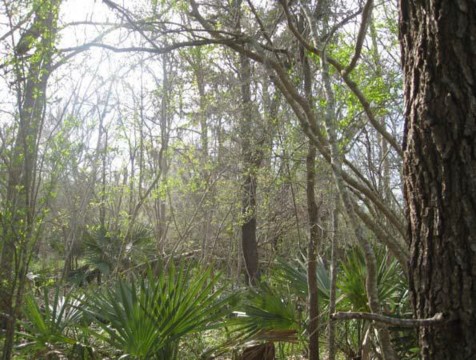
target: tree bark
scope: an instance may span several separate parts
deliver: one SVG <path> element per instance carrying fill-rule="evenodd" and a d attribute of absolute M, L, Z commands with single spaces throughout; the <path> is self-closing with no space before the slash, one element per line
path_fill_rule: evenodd
<path fill-rule="evenodd" d="M 413 297 L 414 317 L 427 318 L 442 312 L 448 320 L 446 326 L 421 328 L 419 334 L 422 359 L 476 359 L 476 249 L 476 31 L 476 2 L 464 0 L 456 2 L 442 0 L 427 2 L 401 0 L 400 5 L 400 33 L 405 81 L 406 113 L 404 147 L 404 188 L 409 224 L 409 236 L 411 247 L 410 272 L 410 286 Z"/>
<path fill-rule="evenodd" d="M 163 74 L 161 88 L 161 102 L 159 115 L 160 123 L 160 148 L 158 151 L 158 171 L 161 175 L 160 181 L 166 184 L 169 170 L 169 163 L 168 154 L 170 135 L 168 110 L 169 106 L 169 98 L 168 94 L 170 85 L 167 66 L 169 62 L 168 56 L 165 53 L 162 57 L 162 70 Z M 156 215 L 157 221 L 156 225 L 157 229 L 157 251 L 159 255 L 162 255 L 163 246 L 166 240 L 168 227 L 167 226 L 167 209 L 166 200 L 158 197 L 156 201 Z"/>

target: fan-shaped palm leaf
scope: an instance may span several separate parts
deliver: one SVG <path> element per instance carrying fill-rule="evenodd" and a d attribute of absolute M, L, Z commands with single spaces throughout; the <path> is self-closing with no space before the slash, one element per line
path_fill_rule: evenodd
<path fill-rule="evenodd" d="M 228 305 L 232 298 L 223 296 L 223 286 L 216 289 L 218 277 L 212 275 L 210 270 L 195 272 L 182 266 L 176 268 L 172 265 L 168 270 L 156 276 L 149 274 L 146 280 L 140 281 L 137 287 L 134 281 L 121 280 L 113 287 L 89 299 L 88 312 L 99 320 L 98 324 L 104 332 L 94 334 L 120 351 L 122 356 L 137 359 L 152 359 L 171 360 L 176 358 L 178 346 L 180 339 L 187 334 L 212 328 L 220 323 L 220 319 L 229 311 Z"/>
<path fill-rule="evenodd" d="M 235 313 L 236 316 L 227 323 L 234 327 L 237 340 L 242 341 L 252 338 L 254 339 L 280 341 L 291 341 L 296 340 L 296 335 L 300 326 L 300 316 L 293 302 L 285 298 L 282 294 L 278 293 L 266 284 L 262 284 L 258 289 L 251 289 L 245 297 Z"/>
<path fill-rule="evenodd" d="M 278 265 L 276 271 L 277 276 L 279 280 L 287 284 L 290 290 L 297 296 L 303 298 L 307 298 L 308 294 L 307 265 L 306 261 L 303 257 L 290 262 L 287 262 L 282 259 L 278 260 Z M 330 275 L 324 263 L 323 259 L 320 256 L 317 260 L 316 274 L 318 283 L 319 297 L 322 300 L 328 300 L 330 295 Z"/>
<path fill-rule="evenodd" d="M 24 348 L 28 348 L 30 352 L 35 351 L 37 355 L 45 352 L 49 352 L 53 349 L 58 352 L 61 352 L 67 348 L 67 345 L 75 345 L 77 342 L 75 336 L 75 328 L 79 326 L 82 319 L 82 313 L 79 309 L 80 300 L 76 299 L 69 295 L 61 296 L 58 286 L 54 291 L 52 300 L 49 299 L 48 289 L 44 289 L 43 306 L 41 306 L 36 298 L 31 294 L 26 294 L 23 310 L 25 316 L 25 320 L 23 326 L 25 330 L 22 334 L 30 341 L 20 347 Z"/>
<path fill-rule="evenodd" d="M 363 252 L 359 247 L 355 247 L 346 252 L 346 257 L 341 263 L 341 269 L 339 273 L 338 282 L 337 286 L 345 299 L 347 304 L 342 304 L 345 310 L 349 310 L 349 306 L 353 311 L 369 311 L 365 285 L 366 279 L 366 266 Z M 383 305 L 393 307 L 398 301 L 405 289 L 404 282 L 404 275 L 398 263 L 395 259 L 390 259 L 385 248 L 376 248 L 375 251 L 377 261 L 378 271 L 377 277 L 378 293 Z"/>

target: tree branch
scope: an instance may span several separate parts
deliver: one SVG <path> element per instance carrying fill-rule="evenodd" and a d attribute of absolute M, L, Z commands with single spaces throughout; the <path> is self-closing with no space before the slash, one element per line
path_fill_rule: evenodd
<path fill-rule="evenodd" d="M 1 36 L 0 37 L 0 41 L 2 41 L 4 40 L 11 35 L 17 30 L 21 28 L 21 26 L 28 22 L 33 14 L 35 10 L 31 10 L 24 18 L 20 20 L 17 24 L 10 28 L 11 29 Z"/>
<path fill-rule="evenodd" d="M 362 16 L 362 20 L 359 31 L 356 45 L 353 57 L 351 61 L 343 73 L 348 74 L 353 70 L 357 64 L 357 62 L 360 57 L 363 44 L 367 30 L 370 20 L 373 7 L 373 0 L 368 0 L 363 10 Z"/>
<path fill-rule="evenodd" d="M 117 47 L 103 43 L 93 42 L 74 47 L 59 49 L 60 52 L 75 52 L 84 51 L 94 47 L 107 49 L 108 50 L 119 53 L 126 52 L 145 52 L 157 54 L 163 54 L 168 53 L 181 48 L 207 45 L 214 44 L 227 44 L 233 41 L 236 41 L 236 39 L 225 39 L 221 40 L 211 39 L 204 39 L 202 40 L 194 40 L 181 42 L 166 46 L 161 47 L 157 46 L 151 47 L 142 47 L 138 46 L 124 47 Z"/>
<path fill-rule="evenodd" d="M 350 78 L 348 68 L 346 70 L 343 65 L 336 60 L 326 55 L 327 60 L 338 72 L 350 90 L 358 99 L 372 125 L 389 143 L 402 158 L 403 156 L 403 152 L 401 147 L 393 136 L 387 132 L 383 126 L 376 119 L 372 110 L 369 102 L 356 83 Z M 284 10 L 285 16 L 286 16 L 289 28 L 293 34 L 306 49 L 312 53 L 322 58 L 323 51 L 313 46 L 299 33 L 294 24 L 288 6 L 287 0 L 279 0 Z M 368 1 L 373 3 L 373 0 Z M 364 19 L 365 15 L 363 15 Z"/>
<path fill-rule="evenodd" d="M 298 119 L 305 134 L 314 142 L 322 156 L 325 158 L 328 163 L 331 163 L 327 141 L 312 119 L 316 119 L 312 108 L 309 103 L 297 90 L 290 79 L 287 72 L 280 63 L 262 53 L 257 53 L 243 46 L 243 43 L 229 42 L 228 46 L 232 49 L 249 57 L 255 61 L 263 64 L 274 71 L 270 75 L 274 83 L 280 90 L 292 108 Z M 368 197 L 370 201 L 376 205 L 395 227 L 399 231 L 405 236 L 403 223 L 396 214 L 389 209 L 372 189 L 362 184 L 347 173 L 343 172 L 343 179 L 350 186 Z M 289 18 L 290 14 L 285 0 L 280 0 L 284 7 L 285 14 L 289 23 L 289 27 L 299 41 L 303 42 L 304 47 L 311 52 L 321 57 L 323 52 L 309 44 L 301 35 L 294 26 L 291 19 Z M 206 30 L 213 30 L 199 12 L 197 3 L 193 0 L 189 0 L 192 8 L 191 14 Z M 328 62 L 333 65 L 340 74 L 345 67 L 333 59 L 327 57 Z M 383 137 L 392 139 L 391 135 L 386 132 Z M 217 39 L 222 38 L 217 34 L 210 34 Z M 368 114 L 373 115 L 368 105 Z M 364 96 L 358 100 L 366 100 Z M 379 125 L 375 118 L 373 117 L 374 122 Z M 247 40 L 251 43 L 251 39 L 242 39 Z M 396 140 L 392 144 L 396 145 Z M 254 45 L 260 45 L 255 42 Z M 345 77 L 350 80 L 348 76 Z"/>
<path fill-rule="evenodd" d="M 331 320 L 354 320 L 356 319 L 373 321 L 386 324 L 395 326 L 412 328 L 413 327 L 438 326 L 443 324 L 446 320 L 442 313 L 436 313 L 433 317 L 425 319 L 404 319 L 396 318 L 379 314 L 372 313 L 356 312 L 338 312 L 331 315 Z"/>

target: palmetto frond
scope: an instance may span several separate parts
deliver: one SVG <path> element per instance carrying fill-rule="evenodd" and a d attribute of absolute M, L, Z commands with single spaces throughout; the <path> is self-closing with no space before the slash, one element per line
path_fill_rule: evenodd
<path fill-rule="evenodd" d="M 348 308 L 344 310 L 363 311 L 369 311 L 365 285 L 366 279 L 366 269 L 364 256 L 362 250 L 358 247 L 354 247 L 348 251 L 346 256 L 341 263 L 341 267 L 338 278 L 338 289 L 347 303 L 341 305 Z M 395 259 L 390 259 L 385 248 L 380 247 L 375 249 L 378 269 L 377 279 L 378 293 L 383 305 L 391 307 L 399 300 L 405 288 L 404 281 L 405 277 L 398 263 Z"/>
<path fill-rule="evenodd" d="M 285 296 L 269 286 L 262 283 L 258 289 L 250 289 L 241 303 L 237 308 L 235 312 L 235 317 L 227 323 L 233 326 L 236 335 L 236 339 L 243 341 L 250 339 L 258 340 L 277 341 L 295 341 L 300 327 L 300 315 L 295 305 L 290 298 Z"/>
<path fill-rule="evenodd" d="M 122 356 L 138 359 L 150 359 L 173 360 L 177 355 L 178 344 L 181 338 L 188 334 L 205 330 L 220 325 L 220 321 L 230 310 L 229 305 L 230 297 L 223 296 L 223 287 L 218 286 L 218 276 L 213 276 L 210 270 L 195 272 L 181 265 L 177 268 L 171 264 L 168 269 L 155 276 L 151 273 L 143 280 L 139 281 L 119 280 L 115 286 L 89 299 L 87 308 L 90 315 L 101 320 L 97 323 L 103 331 L 94 334 L 113 347 L 120 350 Z"/>
<path fill-rule="evenodd" d="M 301 257 L 290 262 L 285 261 L 281 259 L 278 261 L 278 265 L 276 269 L 276 275 L 279 281 L 285 283 L 293 294 L 304 299 L 307 298 L 308 294 L 307 266 L 305 258 Z M 317 260 L 316 275 L 319 294 L 319 298 L 323 300 L 328 301 L 330 294 L 330 274 L 324 263 L 323 259 L 320 256 Z"/>
<path fill-rule="evenodd" d="M 78 342 L 75 337 L 75 330 L 80 324 L 83 318 L 83 314 L 78 307 L 81 301 L 72 297 L 71 295 L 61 296 L 59 287 L 55 287 L 52 299 L 50 301 L 48 290 L 44 289 L 43 304 L 40 305 L 39 301 L 31 294 L 26 294 L 23 310 L 25 318 L 23 326 L 25 330 L 22 335 L 30 341 L 22 346 L 23 347 L 35 352 L 40 353 L 54 349 L 57 351 L 61 351 L 69 345 L 74 345 Z"/>
<path fill-rule="evenodd" d="M 130 265 L 146 259 L 151 254 L 154 247 L 152 243 L 152 232 L 149 227 L 141 224 L 134 224 L 128 231 L 119 229 L 117 230 L 108 230 L 95 225 L 85 233 L 84 244 L 83 242 L 85 260 L 94 267 L 98 269 L 104 274 L 108 274 L 116 267 L 122 265 Z"/>

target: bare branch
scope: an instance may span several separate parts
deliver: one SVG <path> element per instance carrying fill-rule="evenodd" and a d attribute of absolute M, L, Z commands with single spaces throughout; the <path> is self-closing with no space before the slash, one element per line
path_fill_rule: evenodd
<path fill-rule="evenodd" d="M 261 32 L 271 47 L 273 46 L 273 43 L 271 38 L 267 32 L 265 27 L 256 9 L 253 4 L 250 0 L 247 0 L 248 5 L 250 8 L 255 18 L 259 25 L 260 29 Z"/>
<path fill-rule="evenodd" d="M 338 312 L 331 315 L 331 320 L 354 320 L 356 319 L 373 321 L 386 324 L 395 326 L 412 328 L 413 327 L 440 326 L 446 322 L 444 317 L 442 313 L 436 313 L 433 317 L 425 319 L 406 319 L 396 318 L 379 314 L 372 313 L 356 312 Z"/>
<path fill-rule="evenodd" d="M 126 47 L 116 47 L 111 45 L 95 42 L 93 42 L 74 47 L 59 49 L 60 52 L 72 52 L 84 51 L 94 47 L 107 49 L 108 50 L 119 53 L 126 52 L 144 52 L 158 54 L 163 54 L 168 53 L 181 48 L 207 45 L 214 44 L 227 44 L 232 41 L 236 41 L 236 39 L 225 39 L 221 40 L 209 39 L 204 39 L 202 40 L 197 40 L 187 41 L 181 42 L 166 46 L 161 47 L 157 46 L 151 47 L 140 47 L 136 46 Z"/>
<path fill-rule="evenodd" d="M 329 42 L 331 38 L 332 38 L 336 31 L 346 24 L 351 20 L 359 15 L 362 11 L 362 9 L 359 9 L 359 10 L 351 14 L 336 24 L 332 26 L 332 28 L 325 34 L 322 37 L 324 41 Z"/>
<path fill-rule="evenodd" d="M 370 20 L 373 7 L 373 0 L 368 0 L 363 10 L 362 16 L 362 20 L 359 31 L 356 44 L 355 51 L 353 57 L 351 61 L 343 73 L 348 74 L 355 68 L 360 57 L 363 44 L 368 27 Z"/>
<path fill-rule="evenodd" d="M 131 17 L 127 11 L 127 10 L 110 0 L 103 0 L 104 3 L 111 8 L 117 11 L 126 18 L 126 19 L 131 26 L 142 35 L 153 48 L 159 49 L 158 45 L 149 37 L 145 34 L 145 33 L 136 23 Z"/>
<path fill-rule="evenodd" d="M 0 41 L 2 41 L 12 34 L 17 30 L 21 28 L 22 24 L 23 25 L 30 20 L 34 12 L 34 10 L 31 10 L 28 14 L 15 25 L 6 33 L 1 36 L 0 37 Z"/>
<path fill-rule="evenodd" d="M 392 254 L 398 261 L 404 270 L 405 274 L 408 274 L 409 252 L 406 245 L 402 240 L 391 235 L 370 216 L 353 200 L 355 210 L 357 215 L 365 224 L 375 235 L 380 243 L 384 244 L 388 247 Z"/>

